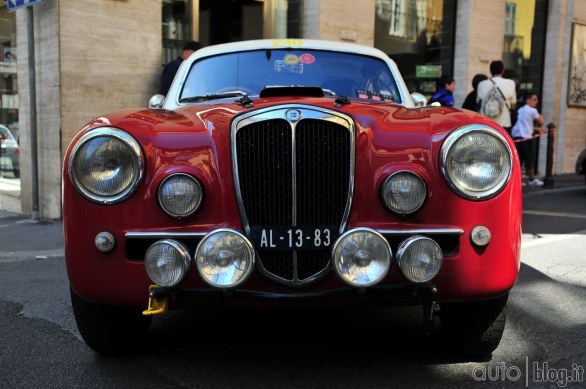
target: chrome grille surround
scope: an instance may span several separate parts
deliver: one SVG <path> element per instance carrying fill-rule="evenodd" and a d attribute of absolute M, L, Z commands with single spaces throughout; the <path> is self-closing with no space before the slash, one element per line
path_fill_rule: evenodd
<path fill-rule="evenodd" d="M 234 184 L 241 218 L 246 234 L 250 238 L 250 226 L 255 225 L 274 226 L 278 225 L 331 224 L 338 226 L 340 234 L 345 230 L 353 196 L 355 157 L 355 129 L 353 120 L 347 115 L 332 110 L 312 106 L 291 104 L 272 107 L 246 113 L 234 119 L 231 129 L 231 144 Z M 313 283 L 330 272 L 330 250 L 312 251 L 263 251 L 259 253 L 257 267 L 264 276 L 280 284 L 297 287 Z M 307 198 L 297 198 L 302 191 L 300 181 L 308 185 L 323 185 L 321 179 L 327 175 L 339 189 L 323 193 L 322 197 L 337 196 L 337 208 L 328 210 L 330 214 L 337 214 L 334 220 L 311 220 L 314 207 L 322 208 L 318 201 L 307 206 Z M 266 192 L 274 200 L 263 204 L 262 215 L 257 217 L 252 209 L 262 208 L 251 206 L 251 198 L 255 198 L 251 185 L 259 186 L 257 179 L 264 174 L 266 179 L 262 182 L 271 184 L 278 189 L 286 188 L 282 194 Z M 307 179 L 305 172 L 311 171 L 315 153 L 304 153 L 302 149 L 308 146 L 314 152 L 320 141 L 339 159 L 324 168 L 325 156 L 320 162 L 322 176 Z M 256 159 L 264 151 L 266 160 L 270 154 L 273 167 L 269 169 L 254 169 L 253 173 L 245 171 L 251 153 Z M 253 128 L 256 134 L 262 132 L 263 136 L 241 139 L 247 135 L 245 130 Z M 337 181 L 329 176 L 329 169 L 338 170 L 330 175 L 340 177 Z M 247 153 L 239 149 L 239 141 L 248 148 Z M 278 209 L 282 201 L 290 206 Z M 341 162 L 342 169 L 336 167 L 336 162 Z M 315 137 L 320 138 L 312 145 Z M 330 145 L 340 139 L 338 144 Z M 277 186 L 274 181 L 282 182 Z M 259 163 L 255 160 L 252 165 Z"/>

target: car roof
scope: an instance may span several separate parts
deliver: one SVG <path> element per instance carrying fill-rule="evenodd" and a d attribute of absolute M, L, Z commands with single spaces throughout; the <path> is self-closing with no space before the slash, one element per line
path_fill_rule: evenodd
<path fill-rule="evenodd" d="M 354 43 L 333 41 L 309 39 L 261 39 L 245 41 L 233 42 L 204 47 L 194 53 L 194 57 L 202 57 L 228 53 L 232 52 L 247 51 L 262 49 L 308 49 L 327 50 L 367 55 L 382 58 L 386 60 L 389 59 L 385 53 L 378 49 L 372 47 Z"/>

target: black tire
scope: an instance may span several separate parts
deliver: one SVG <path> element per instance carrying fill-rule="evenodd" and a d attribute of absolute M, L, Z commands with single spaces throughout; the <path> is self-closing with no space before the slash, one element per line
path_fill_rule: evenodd
<path fill-rule="evenodd" d="M 90 302 L 80 297 L 71 288 L 71 298 L 74 315 L 79 331 L 83 339 L 90 348 L 101 355 L 110 356 L 118 355 L 139 349 L 141 345 L 145 345 L 148 332 L 152 320 L 152 316 L 143 316 L 140 309 L 106 305 Z"/>
<path fill-rule="evenodd" d="M 440 304 L 440 320 L 443 334 L 448 346 L 454 348 L 456 352 L 471 356 L 489 356 L 499 345 L 505 328 L 506 320 L 506 311 L 507 295 L 495 299 L 468 303 L 448 303 Z"/>

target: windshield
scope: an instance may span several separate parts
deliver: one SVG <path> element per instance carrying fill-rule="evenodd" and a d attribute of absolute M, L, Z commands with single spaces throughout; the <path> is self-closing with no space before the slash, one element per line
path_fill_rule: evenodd
<path fill-rule="evenodd" d="M 376 58 L 359 55 L 326 51 L 291 49 L 268 49 L 255 51 L 232 53 L 202 59 L 194 63 L 187 77 L 179 100 L 188 101 L 198 96 L 215 95 L 220 99 L 223 93 L 240 91 L 250 96 L 258 95 L 264 87 L 297 86 L 322 87 L 326 96 L 345 96 L 351 98 L 391 101 L 401 103 L 401 97 L 394 78 L 386 63 Z"/>

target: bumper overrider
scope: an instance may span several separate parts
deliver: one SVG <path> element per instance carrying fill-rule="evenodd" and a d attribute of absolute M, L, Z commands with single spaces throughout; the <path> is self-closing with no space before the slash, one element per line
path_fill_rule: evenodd
<path fill-rule="evenodd" d="M 276 293 L 248 290 L 242 287 L 254 270 L 256 253 L 251 241 L 238 231 L 224 228 L 209 232 L 199 243 L 192 259 L 188 250 L 181 242 L 171 239 L 162 239 L 151 245 L 145 256 L 146 273 L 154 284 L 150 287 L 148 308 L 142 314 L 153 315 L 164 313 L 168 308 L 168 300 L 181 297 L 237 298 L 270 301 L 311 301 L 356 296 L 366 297 L 393 294 L 407 294 L 421 297 L 426 311 L 431 318 L 433 296 L 436 290 L 432 282 L 433 278 L 439 273 L 443 259 L 442 249 L 432 238 L 422 235 L 410 236 L 401 242 L 394 257 L 390 245 L 383 235 L 373 229 L 361 227 L 348 230 L 336 240 L 331 249 L 331 266 L 336 275 L 351 288 L 333 289 L 315 292 Z M 199 275 L 211 288 L 201 289 L 191 289 L 179 287 L 194 266 Z M 408 283 L 399 285 L 382 284 L 394 261 Z"/>

